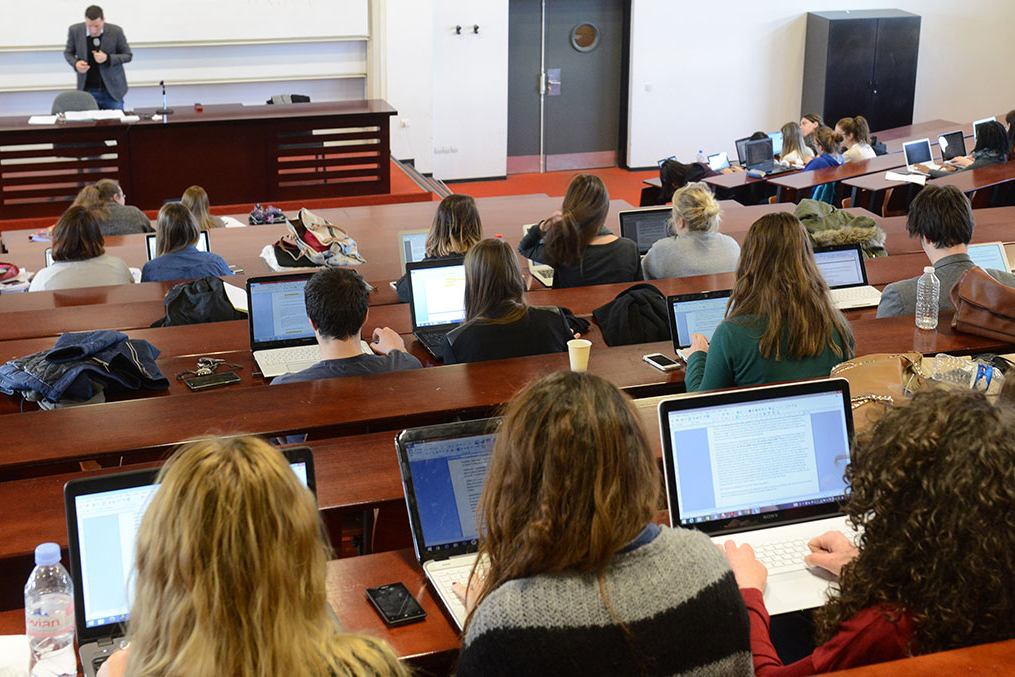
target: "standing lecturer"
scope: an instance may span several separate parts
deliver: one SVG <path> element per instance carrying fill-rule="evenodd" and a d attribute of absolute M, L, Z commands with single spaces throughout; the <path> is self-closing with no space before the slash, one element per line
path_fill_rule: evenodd
<path fill-rule="evenodd" d="M 128 89 L 123 64 L 132 60 L 132 53 L 122 30 L 119 26 L 105 23 L 102 8 L 93 4 L 86 9 L 84 22 L 70 26 L 64 54 L 67 61 L 77 72 L 77 89 L 89 92 L 96 100 L 100 109 L 124 109 L 123 99 Z"/>

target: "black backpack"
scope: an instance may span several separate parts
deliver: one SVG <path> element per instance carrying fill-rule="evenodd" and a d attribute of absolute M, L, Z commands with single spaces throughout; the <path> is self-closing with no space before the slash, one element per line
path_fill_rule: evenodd
<path fill-rule="evenodd" d="M 228 299 L 222 280 L 214 275 L 177 284 L 166 293 L 165 300 L 166 316 L 151 325 L 153 327 L 186 325 L 246 319 L 246 313 L 236 310 Z"/>

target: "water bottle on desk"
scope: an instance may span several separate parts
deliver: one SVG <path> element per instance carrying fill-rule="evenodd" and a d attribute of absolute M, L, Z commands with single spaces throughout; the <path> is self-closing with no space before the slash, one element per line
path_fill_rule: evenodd
<path fill-rule="evenodd" d="M 25 587 L 26 633 L 28 637 L 30 650 L 30 673 L 33 677 L 72 676 L 77 674 L 77 662 L 74 649 L 75 624 L 73 583 L 67 571 L 60 563 L 60 547 L 55 543 L 43 543 L 35 549 L 35 567 Z"/>
<path fill-rule="evenodd" d="M 926 266 L 917 284 L 917 293 L 915 319 L 917 328 L 931 330 L 937 327 L 938 321 L 940 286 L 940 282 L 936 276 L 934 267 Z"/>
<path fill-rule="evenodd" d="M 707 158 L 703 151 L 704 150 L 699 150 L 697 154 L 696 161 L 698 163 L 707 164 Z"/>

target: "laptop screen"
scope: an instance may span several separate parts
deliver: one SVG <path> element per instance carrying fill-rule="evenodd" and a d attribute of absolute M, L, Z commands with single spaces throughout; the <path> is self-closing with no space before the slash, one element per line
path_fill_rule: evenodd
<path fill-rule="evenodd" d="M 621 212 L 619 216 L 622 236 L 635 241 L 638 245 L 639 253 L 643 255 L 648 252 L 654 243 L 668 235 L 667 225 L 671 218 L 672 212 L 670 208 L 661 208 L 657 209 L 633 210 Z"/>
<path fill-rule="evenodd" d="M 973 132 L 974 146 L 978 135 L 978 127 L 982 124 L 996 121 L 996 117 L 992 116 L 987 118 L 981 119 L 973 122 Z"/>
<path fill-rule="evenodd" d="M 773 144 L 771 139 L 760 139 L 762 140 L 753 141 L 746 143 L 747 166 L 752 167 L 765 164 L 770 163 L 774 160 L 773 149 Z"/>
<path fill-rule="evenodd" d="M 965 155 L 965 146 L 963 132 L 959 130 L 938 137 L 939 147 L 941 151 L 943 160 L 949 160 L 956 157 Z"/>
<path fill-rule="evenodd" d="M 730 164 L 728 154 L 725 152 L 721 152 L 716 154 L 708 156 L 707 160 L 709 168 L 714 171 L 718 171 L 722 169 L 729 168 Z"/>
<path fill-rule="evenodd" d="M 968 245 L 968 253 L 974 264 L 984 269 L 992 269 L 1009 272 L 1009 263 L 1002 243 L 999 242 Z"/>
<path fill-rule="evenodd" d="M 903 148 L 907 166 L 922 163 L 930 162 L 932 157 L 929 139 L 923 139 L 903 144 Z"/>
<path fill-rule="evenodd" d="M 715 329 L 725 316 L 730 290 L 667 297 L 670 309 L 671 336 L 675 350 L 691 346 L 691 334 L 700 333 L 710 340 Z"/>
<path fill-rule="evenodd" d="M 773 154 L 780 155 L 782 151 L 783 136 L 781 131 L 768 133 L 769 138 L 772 139 L 773 147 Z"/>
<path fill-rule="evenodd" d="M 425 246 L 428 235 L 428 231 L 404 233 L 400 235 L 401 242 L 400 242 L 403 267 L 405 263 L 411 263 L 423 260 L 425 256 Z"/>
<path fill-rule="evenodd" d="M 149 261 L 157 257 L 157 234 L 147 234 L 146 239 L 147 255 Z M 197 250 L 205 252 L 210 251 L 210 239 L 208 231 L 200 231 L 198 240 L 196 244 Z"/>
<path fill-rule="evenodd" d="M 739 162 L 741 166 L 746 166 L 747 161 L 746 146 L 750 139 L 750 137 L 744 137 L 735 141 L 736 148 Z"/>
<path fill-rule="evenodd" d="M 849 461 L 850 425 L 847 419 L 848 391 L 844 398 L 843 380 L 820 381 L 817 388 L 796 384 L 728 393 L 723 397 L 687 398 L 682 408 L 667 410 L 665 401 L 659 407 L 666 439 L 667 471 L 672 470 L 672 481 L 668 480 L 671 512 L 676 508 L 680 525 L 706 525 L 697 527 L 709 532 L 709 524 L 733 527 L 730 521 L 751 522 L 751 516 L 822 505 L 831 510 L 843 499 L 848 488 L 843 474 Z M 753 520 L 762 524 L 764 516 Z"/>
<path fill-rule="evenodd" d="M 307 316 L 304 299 L 304 288 L 309 278 L 308 275 L 297 279 L 272 279 L 248 280 L 249 296 L 249 319 L 251 326 L 252 349 L 255 345 L 281 341 L 314 339 L 314 331 Z"/>
<path fill-rule="evenodd" d="M 48 267 L 52 265 L 54 261 L 52 253 L 52 248 L 48 247 L 45 251 L 45 256 L 46 266 Z"/>
<path fill-rule="evenodd" d="M 826 248 L 814 252 L 815 261 L 828 287 L 832 289 L 844 287 L 867 285 L 867 280 L 860 247 L 856 244 L 847 246 Z"/>
<path fill-rule="evenodd" d="M 410 277 L 412 308 L 414 327 L 429 327 L 462 322 L 465 318 L 464 294 L 465 288 L 465 266 L 460 262 L 455 264 L 424 267 L 409 267 L 408 272 Z"/>

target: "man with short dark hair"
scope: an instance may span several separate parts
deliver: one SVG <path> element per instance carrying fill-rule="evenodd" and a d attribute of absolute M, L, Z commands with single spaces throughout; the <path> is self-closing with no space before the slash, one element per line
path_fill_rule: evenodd
<path fill-rule="evenodd" d="M 105 23 L 103 11 L 98 5 L 90 5 L 85 12 L 85 21 L 70 26 L 64 54 L 67 61 L 77 72 L 77 89 L 89 92 L 96 100 L 100 109 L 124 109 L 123 99 L 128 89 L 123 64 L 132 60 L 132 53 L 123 31 L 119 26 Z"/>
<path fill-rule="evenodd" d="M 325 268 L 313 274 L 304 288 L 306 310 L 321 350 L 322 361 L 300 372 L 282 375 L 274 379 L 272 385 L 329 378 L 421 368 L 421 361 L 406 352 L 403 340 L 396 332 L 387 327 L 374 329 L 370 346 L 376 354 L 362 353 L 361 332 L 369 307 L 367 286 L 355 271 L 343 268 Z"/>
<path fill-rule="evenodd" d="M 928 184 L 912 201 L 907 218 L 907 230 L 911 237 L 920 237 L 922 247 L 931 263 L 940 282 L 939 310 L 954 310 L 949 293 L 961 275 L 975 266 L 968 254 L 968 245 L 971 240 L 975 223 L 969 199 L 956 186 Z M 915 314 L 918 277 L 888 284 L 884 289 L 877 312 L 878 318 Z M 997 281 L 1008 286 L 1015 287 L 1015 277 L 1010 272 L 988 269 L 987 273 Z"/>

